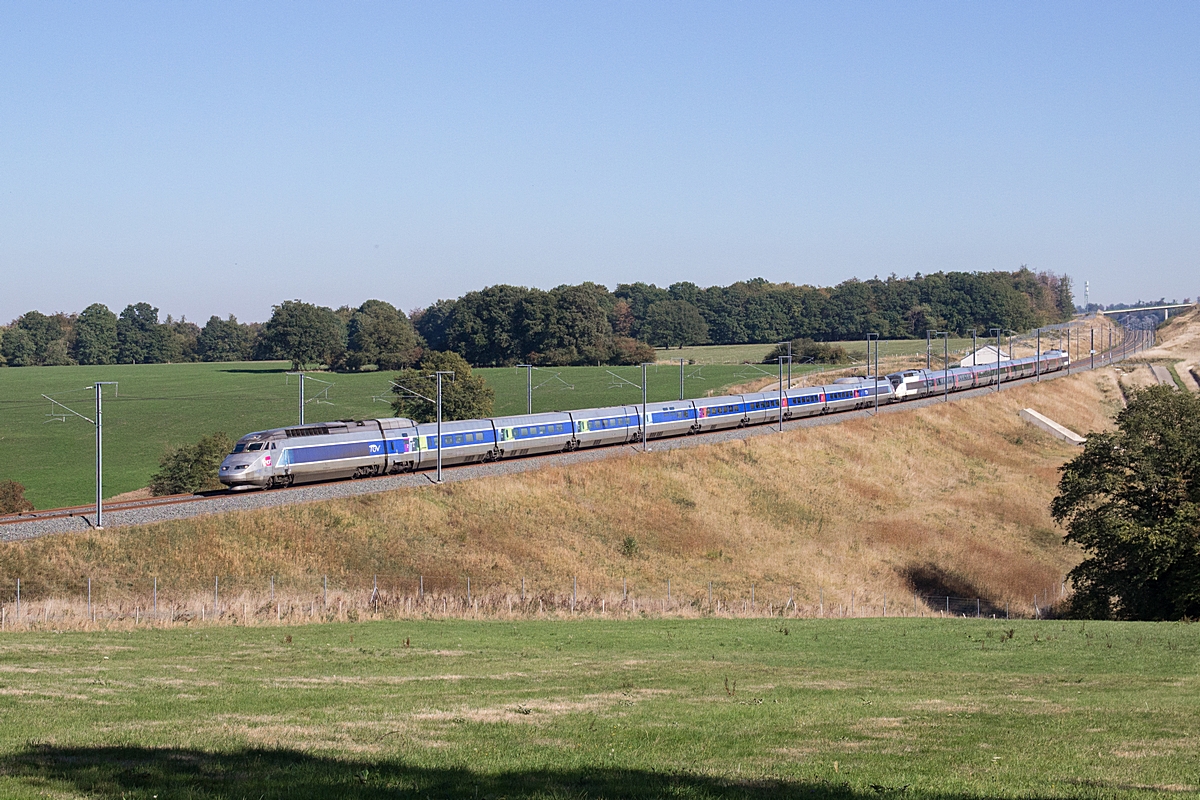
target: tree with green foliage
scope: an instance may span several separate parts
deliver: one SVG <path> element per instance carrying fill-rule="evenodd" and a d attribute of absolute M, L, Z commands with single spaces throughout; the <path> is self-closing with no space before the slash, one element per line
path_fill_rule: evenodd
<path fill-rule="evenodd" d="M 436 371 L 454 371 L 454 376 L 442 376 L 442 421 L 485 418 L 493 415 L 494 391 L 483 378 L 472 375 L 470 366 L 464 358 L 456 353 L 432 351 L 426 354 L 418 367 L 401 370 L 393 378 L 393 392 L 396 396 L 392 403 L 396 416 L 407 417 L 419 422 L 434 422 L 437 417 L 436 401 L 437 391 Z"/>
<path fill-rule="evenodd" d="M 698 309 L 691 303 L 685 300 L 673 299 L 655 303 L 649 309 L 641 330 L 643 339 L 653 344 L 667 347 L 703 344 L 708 341 L 708 326 Z"/>
<path fill-rule="evenodd" d="M 12 480 L 0 481 L 0 514 L 10 514 L 31 511 L 35 508 L 25 497 L 25 488 L 22 484 Z"/>
<path fill-rule="evenodd" d="M 251 354 L 251 333 L 248 327 L 239 323 L 232 313 L 226 320 L 215 315 L 211 317 L 200 331 L 196 341 L 196 350 L 201 360 L 208 362 L 223 362 L 247 360 Z"/>
<path fill-rule="evenodd" d="M 164 363 L 171 360 L 174 353 L 171 330 L 159 322 L 158 309 L 144 302 L 129 305 L 120 313 L 116 325 L 118 345 L 117 356 L 118 363 L 127 364 Z"/>
<path fill-rule="evenodd" d="M 379 300 L 367 300 L 350 317 L 347 332 L 347 346 L 344 357 L 339 365 L 356 370 L 372 364 L 381 370 L 401 369 L 415 365 L 423 352 L 422 343 L 407 316 L 389 303 Z"/>
<path fill-rule="evenodd" d="M 300 370 L 307 364 L 317 363 L 331 365 L 341 356 L 345 346 L 345 330 L 341 321 L 332 309 L 293 299 L 273 307 L 273 315 L 263 328 L 264 343 L 276 356 L 291 361 L 293 369 Z"/>
<path fill-rule="evenodd" d="M 158 496 L 220 490 L 223 486 L 219 480 L 219 466 L 224 458 L 233 448 L 235 441 L 224 432 L 202 437 L 196 444 L 183 446 L 169 451 L 160 460 L 159 471 L 151 477 L 150 489 L 153 495 Z"/>
<path fill-rule="evenodd" d="M 117 316 L 104 304 L 97 303 L 90 305 L 81 312 L 75 323 L 74 359 L 80 364 L 93 365 L 109 365 L 116 362 L 118 346 L 117 327 Z"/>
<path fill-rule="evenodd" d="M 69 354 L 68 342 L 71 326 L 71 319 L 62 314 L 47 315 L 31 310 L 15 320 L 0 345 L 3 349 L 3 356 L 9 366 L 69 365 L 74 363 Z"/>
<path fill-rule="evenodd" d="M 1115 432 L 1089 435 L 1082 453 L 1063 467 L 1058 493 L 1050 506 L 1054 519 L 1068 529 L 1066 540 L 1080 545 L 1089 556 L 1069 573 L 1074 586 L 1070 609 L 1077 616 L 1102 619 L 1161 620 L 1200 617 L 1200 397 L 1162 385 L 1138 391 L 1116 418 Z"/>

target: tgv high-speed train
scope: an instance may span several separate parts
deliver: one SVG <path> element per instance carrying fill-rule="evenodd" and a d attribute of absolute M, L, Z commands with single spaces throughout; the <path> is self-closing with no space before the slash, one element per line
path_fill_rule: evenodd
<path fill-rule="evenodd" d="M 943 392 L 948 382 L 951 392 L 1029 376 L 1037 372 L 1036 359 L 1022 359 L 994 365 L 952 369 L 903 371 L 883 378 L 847 378 L 825 386 L 794 388 L 780 392 L 765 392 L 646 404 L 644 426 L 641 404 L 483 419 L 442 422 L 440 441 L 436 424 L 397 418 L 327 422 L 255 432 L 242 437 L 220 466 L 219 481 L 233 489 L 270 488 L 308 482 L 382 475 L 435 467 L 439 448 L 444 466 L 491 461 L 511 457 L 562 452 L 662 438 L 775 422 L 781 417 L 786 420 L 857 409 Z M 1067 355 L 1054 350 L 1041 358 L 1042 373 L 1065 368 Z"/>

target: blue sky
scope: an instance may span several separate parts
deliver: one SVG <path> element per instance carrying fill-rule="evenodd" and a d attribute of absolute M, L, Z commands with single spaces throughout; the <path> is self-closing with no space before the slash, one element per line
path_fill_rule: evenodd
<path fill-rule="evenodd" d="M 1200 3 L 1185 3 L 399 3 L 5 3 L 0 8 L 0 317 L 144 301 L 201 323 L 211 314 L 266 320 L 274 303 L 295 297 L 336 307 L 378 296 L 407 310 L 497 282 L 549 287 L 578 281 L 722 284 L 749 277 L 822 285 L 892 273 L 1029 268 L 1068 273 L 1099 302 L 1200 296 Z"/>

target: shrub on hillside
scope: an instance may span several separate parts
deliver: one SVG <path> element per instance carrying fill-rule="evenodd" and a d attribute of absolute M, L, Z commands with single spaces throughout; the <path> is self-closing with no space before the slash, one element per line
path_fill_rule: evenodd
<path fill-rule="evenodd" d="M 226 454 L 232 450 L 234 442 L 226 433 L 217 433 L 203 437 L 194 445 L 184 445 L 165 454 L 160 461 L 159 471 L 152 476 L 150 488 L 153 495 L 158 496 L 216 490 L 223 488 L 218 477 L 220 464 Z"/>
<path fill-rule="evenodd" d="M 798 338 L 791 342 L 793 364 L 810 363 L 833 364 L 845 363 L 849 361 L 848 355 L 843 347 L 839 345 L 814 341 L 808 338 Z M 776 346 L 766 357 L 762 363 L 777 363 L 777 358 L 788 355 L 788 344 L 782 344 Z"/>
<path fill-rule="evenodd" d="M 653 346 L 629 337 L 614 337 L 613 346 L 613 357 L 610 363 L 617 365 L 638 365 L 644 363 L 656 361 L 656 352 Z"/>
<path fill-rule="evenodd" d="M 0 513 L 15 513 L 34 510 L 34 506 L 24 497 L 25 487 L 21 484 L 12 480 L 0 481 Z"/>

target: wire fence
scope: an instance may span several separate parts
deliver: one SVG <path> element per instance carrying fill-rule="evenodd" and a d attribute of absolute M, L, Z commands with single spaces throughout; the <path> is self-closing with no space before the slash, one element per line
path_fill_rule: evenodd
<path fill-rule="evenodd" d="M 1066 584 L 1032 594 L 1032 604 L 1017 600 L 906 592 L 892 593 L 861 589 L 817 589 L 816 595 L 774 585 L 764 588 L 753 583 L 740 587 L 718 582 L 679 584 L 671 580 L 653 590 L 628 583 L 587 591 L 574 578 L 565 586 L 536 585 L 525 578 L 511 585 L 481 585 L 467 576 L 376 576 L 352 582 L 323 576 L 283 585 L 274 580 L 250 582 L 214 576 L 210 589 L 173 590 L 155 579 L 135 581 L 102 591 L 89 581 L 78 594 L 55 596 L 36 591 L 18 581 L 0 604 L 0 631 L 89 630 L 145 626 L 168 627 L 207 624 L 240 625 L 281 625 L 427 618 L 498 619 L 579 617 L 629 619 L 648 617 L 807 618 L 920 617 L 1009 619 L 1050 617 L 1066 595 Z"/>

